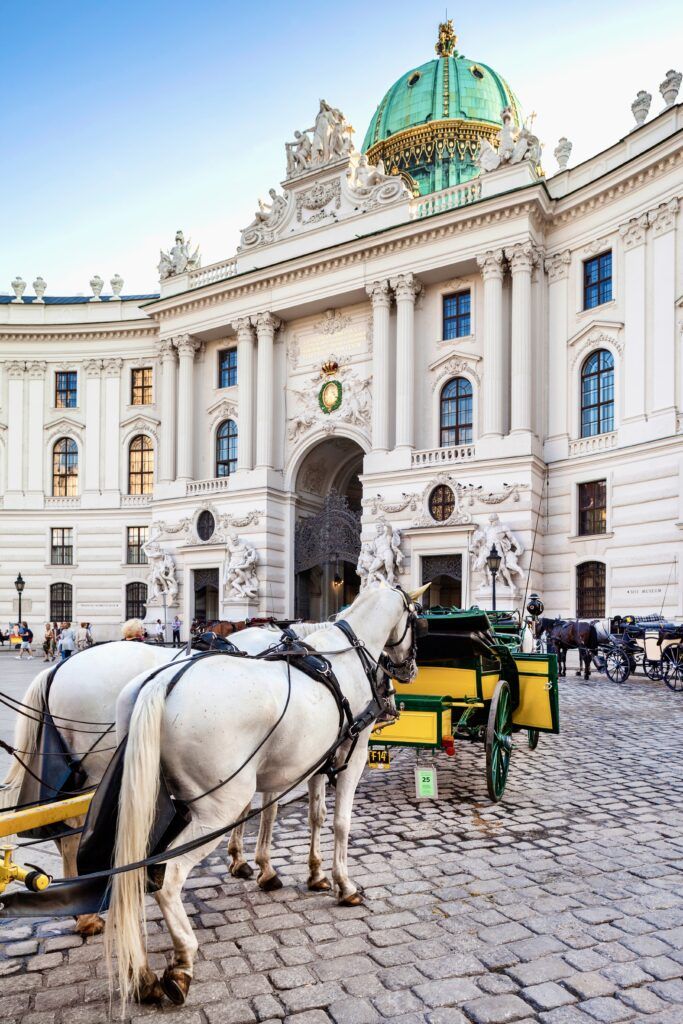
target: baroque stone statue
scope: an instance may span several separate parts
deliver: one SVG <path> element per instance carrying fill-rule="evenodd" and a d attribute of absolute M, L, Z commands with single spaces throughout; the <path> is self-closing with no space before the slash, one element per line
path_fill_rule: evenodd
<path fill-rule="evenodd" d="M 285 197 L 277 193 L 275 188 L 269 189 L 270 203 L 260 199 L 258 201 L 258 209 L 255 214 L 253 221 L 241 232 L 240 249 L 246 248 L 273 240 L 273 230 L 280 225 L 286 214 L 288 203 Z"/>
<path fill-rule="evenodd" d="M 481 141 L 476 163 L 482 173 L 491 172 L 506 164 L 517 164 L 525 160 L 529 161 L 534 167 L 538 167 L 541 159 L 541 146 L 537 137 L 526 126 L 516 131 L 511 107 L 506 107 L 501 111 L 502 127 L 499 133 L 497 150 L 485 137 Z"/>
<path fill-rule="evenodd" d="M 150 602 L 160 603 L 166 596 L 166 603 L 171 606 L 178 604 L 178 585 L 175 573 L 175 564 L 171 555 L 163 550 L 158 540 L 158 534 L 151 537 L 142 545 L 142 549 L 147 558 L 149 569 L 147 580 L 151 595 Z"/>
<path fill-rule="evenodd" d="M 314 167 L 320 167 L 349 155 L 353 149 L 352 135 L 353 129 L 348 123 L 341 111 L 330 106 L 325 100 L 321 98 L 318 112 L 313 126 L 303 131 L 294 131 L 294 141 L 285 144 L 287 163 L 287 179 Z"/>
<path fill-rule="evenodd" d="M 385 581 L 391 586 L 397 585 L 404 559 L 401 549 L 401 535 L 399 530 L 392 528 L 391 524 L 386 521 L 377 523 L 375 537 L 361 545 L 361 550 L 356 571 L 361 578 L 361 590 L 373 583 Z"/>
<path fill-rule="evenodd" d="M 517 561 L 524 551 L 523 545 L 508 528 L 501 523 L 498 513 L 491 513 L 488 518 L 488 524 L 477 528 L 473 535 L 470 549 L 473 571 L 480 574 L 483 586 L 488 587 L 492 584 L 486 560 L 494 545 L 501 560 L 498 575 L 509 588 L 513 596 L 516 594 L 516 586 L 512 576 L 523 576 L 523 571 Z"/>
<path fill-rule="evenodd" d="M 258 595 L 258 579 L 256 571 L 258 556 L 255 548 L 240 538 L 235 531 L 231 530 L 227 533 L 226 542 L 227 556 L 224 563 L 223 578 L 223 584 L 228 598 L 243 599 L 256 599 Z"/>
<path fill-rule="evenodd" d="M 160 249 L 160 260 L 158 266 L 159 277 L 161 281 L 171 277 L 200 267 L 201 261 L 198 246 L 192 254 L 190 248 L 191 243 L 190 239 L 185 241 L 183 232 L 179 229 L 176 233 L 174 244 L 168 253 Z"/>

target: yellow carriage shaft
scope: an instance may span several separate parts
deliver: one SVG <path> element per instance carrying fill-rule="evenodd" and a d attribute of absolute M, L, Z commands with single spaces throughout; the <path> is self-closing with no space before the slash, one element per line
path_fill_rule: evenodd
<path fill-rule="evenodd" d="M 85 794 L 58 801 L 17 810 L 12 810 L 0 813 L 0 839 L 9 836 L 42 826 L 81 816 L 87 814 L 93 795 L 91 791 Z"/>

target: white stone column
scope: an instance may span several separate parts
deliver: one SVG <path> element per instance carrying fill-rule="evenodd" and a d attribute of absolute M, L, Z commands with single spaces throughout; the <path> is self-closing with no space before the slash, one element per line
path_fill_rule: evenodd
<path fill-rule="evenodd" d="M 258 341 L 257 364 L 257 420 L 256 443 L 256 467 L 261 468 L 273 467 L 274 384 L 274 336 L 282 321 L 267 311 L 257 315 L 253 320 L 256 329 Z"/>
<path fill-rule="evenodd" d="M 415 364 L 414 319 L 415 300 L 421 289 L 421 284 L 410 272 L 391 280 L 391 286 L 394 290 L 397 308 L 396 381 L 396 433 L 395 444 L 396 448 L 414 448 Z"/>
<path fill-rule="evenodd" d="M 159 342 L 158 351 L 161 370 L 160 413 L 159 473 L 159 482 L 168 484 L 175 479 L 177 380 L 177 364 L 175 343 L 172 339 L 166 339 Z"/>
<path fill-rule="evenodd" d="M 483 329 L 484 351 L 483 384 L 481 397 L 482 411 L 482 431 L 484 436 L 501 437 L 503 432 L 506 397 L 504 374 L 503 327 L 502 311 L 503 295 L 504 257 L 502 249 L 488 251 L 476 258 L 484 283 L 484 320 Z"/>
<path fill-rule="evenodd" d="M 535 259 L 535 251 L 531 242 L 523 242 L 505 250 L 505 254 L 510 266 L 512 277 L 511 342 L 511 432 L 527 432 L 531 431 L 532 361 L 531 313 L 531 274 Z"/>
<path fill-rule="evenodd" d="M 232 325 L 237 334 L 237 376 L 238 398 L 238 427 L 237 466 L 238 470 L 249 470 L 253 469 L 254 407 L 254 328 L 249 317 L 237 319 Z"/>
<path fill-rule="evenodd" d="M 94 359 L 86 361 L 83 365 L 85 380 L 85 457 L 83 490 L 99 492 L 101 487 L 100 476 L 102 461 L 100 448 L 101 434 L 101 390 L 102 360 Z"/>
<path fill-rule="evenodd" d="M 389 374 L 389 314 L 391 302 L 391 294 L 389 281 L 376 281 L 366 289 L 372 301 L 373 319 L 373 390 L 372 413 L 372 451 L 385 452 L 389 450 L 389 389 L 390 385 Z"/>
<path fill-rule="evenodd" d="M 44 445 L 44 397 L 46 361 L 33 361 L 27 363 L 28 379 L 28 432 L 27 447 L 29 454 L 27 471 L 28 475 L 27 488 L 29 492 L 43 492 L 43 472 L 44 460 L 42 456 Z"/>
<path fill-rule="evenodd" d="M 622 422 L 645 417 L 645 376 L 646 326 L 645 315 L 647 214 L 621 224 L 619 230 L 624 251 L 624 355 L 623 374 L 616 373 L 616 382 L 622 380 L 623 408 L 621 416 Z"/>
<path fill-rule="evenodd" d="M 662 204 L 648 214 L 653 240 L 653 395 L 653 411 L 672 409 L 675 405 L 675 376 L 673 369 L 675 365 L 676 327 L 676 277 L 675 230 L 678 198 Z"/>
<path fill-rule="evenodd" d="M 545 262 L 545 270 L 548 276 L 548 355 L 546 366 L 548 437 L 553 438 L 569 433 L 567 401 L 567 314 L 569 269 L 571 262 L 571 252 L 567 250 L 548 257 Z"/>
<path fill-rule="evenodd" d="M 105 426 L 104 449 L 104 487 L 106 491 L 120 491 L 120 458 L 122 454 L 120 446 L 120 421 L 121 417 L 120 398 L 120 379 L 122 363 L 122 358 L 108 358 L 104 363 L 105 385 Z M 128 454 L 123 452 L 124 457 Z"/>
<path fill-rule="evenodd" d="M 21 492 L 23 488 L 23 467 L 25 456 L 24 433 L 23 429 L 24 417 L 24 388 L 25 362 L 12 361 L 4 365 L 8 379 L 7 437 L 6 459 L 7 465 L 7 491 Z M 34 453 L 34 457 L 42 460 L 43 445 L 41 444 L 39 451 Z"/>
<path fill-rule="evenodd" d="M 176 479 L 189 482 L 193 477 L 194 397 L 194 357 L 200 346 L 200 342 L 188 335 L 182 335 L 175 339 L 179 357 L 177 414 L 177 464 Z"/>

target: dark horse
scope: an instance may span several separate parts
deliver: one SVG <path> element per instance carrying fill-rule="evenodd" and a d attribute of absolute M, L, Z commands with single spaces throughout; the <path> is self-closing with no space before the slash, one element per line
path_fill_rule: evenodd
<path fill-rule="evenodd" d="M 588 680 L 594 658 L 598 655 L 598 635 L 594 623 L 576 619 L 568 620 L 557 618 L 539 618 L 536 622 L 535 636 L 539 638 L 544 632 L 547 637 L 548 652 L 557 654 L 559 676 L 566 676 L 566 655 L 568 649 L 579 649 L 580 669 L 576 675 L 580 675 L 583 667 L 584 679 Z"/>

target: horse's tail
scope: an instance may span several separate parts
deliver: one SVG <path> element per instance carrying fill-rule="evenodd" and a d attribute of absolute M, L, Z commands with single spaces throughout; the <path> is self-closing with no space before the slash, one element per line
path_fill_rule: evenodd
<path fill-rule="evenodd" d="M 38 673 L 26 692 L 22 702 L 30 711 L 26 713 L 24 708 L 18 709 L 13 744 L 15 750 L 25 752 L 20 755 L 22 761 L 26 761 L 36 749 L 40 727 L 45 706 L 47 684 L 51 669 L 45 669 Z M 11 765 L 3 784 L 4 788 L 0 792 L 0 808 L 11 807 L 18 801 L 18 794 L 24 779 L 25 771 L 23 766 L 16 758 L 12 758 Z"/>
<path fill-rule="evenodd" d="M 166 681 L 157 678 L 143 687 L 136 700 L 130 722 L 119 801 L 119 811 L 113 862 L 117 867 L 141 860 L 147 856 L 150 830 L 153 823 L 159 786 L 160 768 L 161 730 L 166 694 Z M 110 907 L 105 938 L 107 964 L 111 968 L 112 953 L 116 953 L 118 980 L 122 1004 L 122 1016 L 138 982 L 146 961 L 145 869 L 138 869 L 113 876 Z"/>
<path fill-rule="evenodd" d="M 589 626 L 587 648 L 592 653 L 596 653 L 598 649 L 599 638 L 598 637 L 598 632 L 595 622 L 591 622 Z"/>

